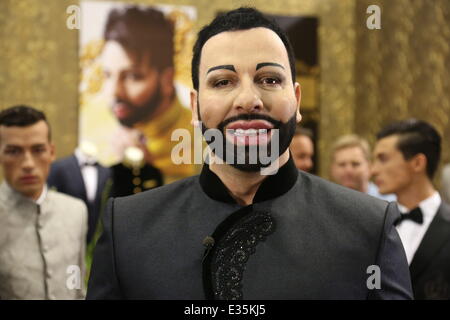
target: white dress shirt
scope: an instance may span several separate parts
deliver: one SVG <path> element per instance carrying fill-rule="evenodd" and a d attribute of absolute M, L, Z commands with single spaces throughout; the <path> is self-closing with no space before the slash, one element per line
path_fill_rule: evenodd
<path fill-rule="evenodd" d="M 98 183 L 98 170 L 94 163 L 95 163 L 95 159 L 91 158 L 87 156 L 78 149 L 76 149 L 74 153 L 78 161 L 81 171 L 85 187 L 87 199 L 90 202 L 94 202 L 96 195 Z"/>
<path fill-rule="evenodd" d="M 47 195 L 47 193 L 48 189 L 46 184 L 44 184 L 43 191 L 42 191 L 40 196 L 39 197 L 35 202 L 37 203 L 35 204 L 42 205 Z M 8 186 L 10 188 L 8 184 L 5 182 Z"/>
<path fill-rule="evenodd" d="M 442 202 L 441 197 L 437 191 L 433 195 L 419 203 L 419 206 L 423 214 L 423 223 L 419 224 L 411 220 L 405 219 L 396 227 L 404 247 L 408 263 L 410 265 L 417 250 L 431 222 L 435 216 Z M 399 211 L 403 214 L 409 212 L 409 210 L 398 202 Z"/>

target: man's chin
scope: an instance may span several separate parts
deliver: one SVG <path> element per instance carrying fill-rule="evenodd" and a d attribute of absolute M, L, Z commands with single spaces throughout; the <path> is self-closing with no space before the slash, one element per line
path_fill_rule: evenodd
<path fill-rule="evenodd" d="M 353 183 L 347 182 L 341 182 L 340 184 L 345 187 L 350 189 L 357 190 L 358 190 L 359 186 Z"/>
<path fill-rule="evenodd" d="M 392 190 L 390 190 L 386 188 L 379 188 L 378 191 L 380 194 L 385 195 L 389 194 L 393 194 L 395 192 Z"/>
<path fill-rule="evenodd" d="M 134 120 L 126 118 L 117 118 L 117 119 L 122 126 L 129 128 L 132 128 L 139 122 Z"/>
<path fill-rule="evenodd" d="M 112 107 L 112 112 L 117 121 L 123 126 L 129 128 L 133 128 L 140 122 L 142 122 L 149 117 L 146 113 L 138 112 L 138 109 L 129 107 L 125 108 L 126 107 L 120 108 L 115 107 L 117 108 Z"/>
<path fill-rule="evenodd" d="M 16 191 L 28 198 L 34 198 L 34 197 L 42 192 L 43 186 L 41 183 L 37 183 L 33 184 L 23 185 L 17 187 Z"/>
<path fill-rule="evenodd" d="M 223 154 L 223 150 L 215 150 L 213 157 L 213 162 L 220 164 L 226 164 L 238 170 L 245 172 L 258 172 L 272 166 L 278 160 L 279 156 L 278 152 L 272 155 L 270 144 L 249 146 L 236 146 L 236 145 L 227 143 L 224 149 L 226 154 Z"/>
<path fill-rule="evenodd" d="M 260 164 L 231 164 L 231 166 L 238 170 L 245 172 L 258 172 L 265 168 L 269 167 L 270 165 L 271 164 L 266 165 Z"/>

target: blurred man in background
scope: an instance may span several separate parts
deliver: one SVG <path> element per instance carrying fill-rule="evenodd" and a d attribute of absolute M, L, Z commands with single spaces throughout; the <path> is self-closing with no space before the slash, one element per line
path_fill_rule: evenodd
<path fill-rule="evenodd" d="M 331 177 L 333 181 L 344 186 L 373 196 L 388 201 L 395 201 L 395 196 L 391 195 L 382 195 L 378 192 L 378 188 L 370 180 L 371 175 L 370 164 L 370 148 L 368 142 L 364 139 L 356 135 L 344 135 L 337 139 L 331 149 Z"/>
<path fill-rule="evenodd" d="M 314 164 L 313 160 L 314 154 L 313 133 L 310 129 L 304 128 L 297 126 L 294 136 L 290 145 L 291 154 L 295 164 L 297 168 L 304 171 L 309 172 L 313 169 Z"/>
<path fill-rule="evenodd" d="M 0 160 L 5 180 L 0 187 L 0 299 L 75 299 L 84 297 L 83 285 L 85 265 L 85 250 L 87 227 L 87 209 L 82 201 L 46 188 L 46 181 L 54 156 L 54 146 L 51 142 L 50 127 L 43 113 L 27 106 L 16 106 L 0 112 Z"/>
<path fill-rule="evenodd" d="M 443 201 L 433 185 L 432 180 L 438 166 L 441 152 L 441 138 L 436 129 L 426 122 L 414 119 L 410 119 L 391 124 L 380 131 L 377 136 L 377 141 L 374 151 L 374 158 L 373 171 L 375 182 L 378 186 L 381 193 L 396 193 L 399 209 L 402 214 L 395 224 L 404 246 L 410 268 L 411 277 L 415 299 L 450 299 L 450 206 Z"/>
<path fill-rule="evenodd" d="M 148 150 L 152 157 L 154 166 L 162 171 L 166 183 L 195 174 L 195 168 L 193 164 L 185 164 L 175 165 L 171 159 L 172 148 L 179 143 L 171 140 L 172 133 L 175 129 L 182 128 L 188 129 L 193 137 L 193 129 L 190 123 L 190 111 L 181 105 L 176 95 L 174 83 L 174 27 L 172 22 L 167 19 L 162 12 L 152 8 L 130 7 L 111 10 L 106 23 L 104 34 L 105 44 L 101 57 L 104 71 L 104 89 L 111 96 L 112 104 L 112 111 L 119 122 L 126 128 L 138 129 L 145 137 Z M 127 130 L 122 130 L 125 135 Z M 185 150 L 191 150 L 188 146 Z"/>
<path fill-rule="evenodd" d="M 101 213 L 101 209 L 103 205 L 104 190 L 110 176 L 110 169 L 102 166 L 97 160 L 96 153 L 97 153 L 95 145 L 87 142 L 83 142 L 77 147 L 73 154 L 67 157 L 57 160 L 52 163 L 47 181 L 49 188 L 54 188 L 56 191 L 61 192 L 82 200 L 86 205 L 88 209 L 88 224 L 87 241 L 88 245 L 92 241 Z"/>

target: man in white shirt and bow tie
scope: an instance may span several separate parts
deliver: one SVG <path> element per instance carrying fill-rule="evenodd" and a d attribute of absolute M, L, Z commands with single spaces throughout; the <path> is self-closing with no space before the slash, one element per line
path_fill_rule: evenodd
<path fill-rule="evenodd" d="M 450 299 L 450 206 L 443 201 L 433 185 L 432 180 L 438 166 L 441 152 L 441 138 L 436 129 L 424 121 L 409 119 L 388 125 L 378 133 L 374 154 L 373 172 L 374 180 L 382 194 L 392 193 L 396 194 L 399 209 L 402 214 L 395 223 L 398 232 L 402 241 L 409 264 L 415 299 Z"/>

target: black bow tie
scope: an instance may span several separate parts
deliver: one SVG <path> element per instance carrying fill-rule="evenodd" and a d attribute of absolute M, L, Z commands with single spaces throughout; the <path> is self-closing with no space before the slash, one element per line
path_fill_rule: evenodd
<path fill-rule="evenodd" d="M 99 163 L 95 161 L 84 161 L 86 162 L 82 162 L 80 165 L 80 167 L 95 166 Z"/>
<path fill-rule="evenodd" d="M 400 224 L 403 220 L 409 219 L 419 224 L 422 224 L 423 222 L 423 214 L 420 208 L 421 207 L 417 207 L 415 208 L 409 212 L 401 215 L 395 222 L 394 224 L 396 225 Z"/>

